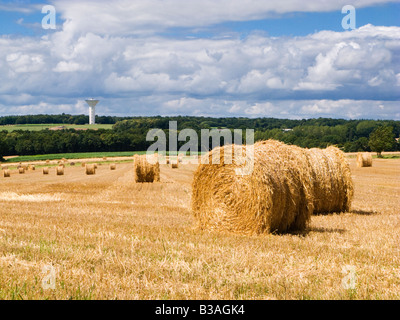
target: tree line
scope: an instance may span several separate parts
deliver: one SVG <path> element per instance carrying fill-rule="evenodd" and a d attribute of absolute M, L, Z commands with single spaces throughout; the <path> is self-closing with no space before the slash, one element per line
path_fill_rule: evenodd
<path fill-rule="evenodd" d="M 82 130 L 67 129 L 54 131 L 46 129 L 39 131 L 29 131 L 17 130 L 9 132 L 5 130 L 0 131 L 0 156 L 13 155 L 27 155 L 61 153 L 89 152 L 144 151 L 155 141 L 146 141 L 146 135 L 152 128 L 162 129 L 166 134 L 168 143 L 169 125 L 170 121 L 177 121 L 177 131 L 185 129 L 194 129 L 200 138 L 202 129 L 254 129 L 255 135 L 255 141 L 269 139 L 273 139 L 306 148 L 311 148 L 315 147 L 324 148 L 330 145 L 336 145 L 345 152 L 372 151 L 379 149 L 386 151 L 393 151 L 400 150 L 400 144 L 394 139 L 400 136 L 400 121 L 388 120 L 352 120 L 321 118 L 296 120 L 269 118 L 219 118 L 186 116 L 168 117 L 112 117 L 104 116 L 103 120 L 114 124 L 112 129 Z M 62 115 L 12 116 L 0 117 L 0 124 L 13 120 L 15 124 L 30 120 L 30 123 L 73 123 L 85 115 Z M 186 141 L 179 141 L 178 147 L 182 146 Z M 375 144 L 370 138 L 375 138 Z M 385 137 L 385 144 L 381 141 Z"/>

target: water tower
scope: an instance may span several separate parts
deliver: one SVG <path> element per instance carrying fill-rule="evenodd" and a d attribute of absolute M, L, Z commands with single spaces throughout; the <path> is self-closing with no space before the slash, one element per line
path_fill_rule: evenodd
<path fill-rule="evenodd" d="M 87 99 L 89 100 L 85 100 L 89 106 L 89 124 L 95 124 L 95 107 L 99 101 L 100 100 L 91 99 Z"/>

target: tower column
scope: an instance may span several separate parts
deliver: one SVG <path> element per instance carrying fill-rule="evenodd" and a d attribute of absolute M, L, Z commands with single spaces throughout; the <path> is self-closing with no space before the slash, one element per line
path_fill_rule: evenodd
<path fill-rule="evenodd" d="M 95 107 L 99 101 L 100 100 L 89 99 L 87 100 L 85 100 L 89 106 L 89 123 L 90 125 L 94 125 L 95 123 Z"/>

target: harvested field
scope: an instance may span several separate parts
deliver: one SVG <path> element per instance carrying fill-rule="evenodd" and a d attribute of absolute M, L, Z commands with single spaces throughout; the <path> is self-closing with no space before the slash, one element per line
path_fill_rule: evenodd
<path fill-rule="evenodd" d="M 134 182 L 132 163 L 120 163 L 114 172 L 106 166 L 99 166 L 95 176 L 86 176 L 80 166 L 68 167 L 65 176 L 44 175 L 38 170 L 19 175 L 17 170 L 11 170 L 11 179 L 0 176 L 0 299 L 400 299 L 400 213 L 399 209 L 400 179 L 400 159 L 375 159 L 372 168 L 356 168 L 356 158 L 351 158 L 350 165 L 354 186 L 354 196 L 351 212 L 312 216 L 309 227 L 301 233 L 248 235 L 224 234 L 195 229 L 196 222 L 190 208 L 191 184 L 196 165 L 183 164 L 176 170 L 167 165 L 160 165 L 161 182 L 143 184 Z M 45 275 L 42 271 L 50 264 L 55 270 L 55 289 L 42 290 L 41 282 Z M 347 265 L 354 267 L 356 279 L 354 289 L 345 287 Z"/>

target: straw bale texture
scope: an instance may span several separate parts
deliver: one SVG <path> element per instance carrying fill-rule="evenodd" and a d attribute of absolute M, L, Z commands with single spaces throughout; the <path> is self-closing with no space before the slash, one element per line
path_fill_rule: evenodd
<path fill-rule="evenodd" d="M 96 168 L 94 164 L 87 164 L 86 167 L 86 175 L 94 175 L 96 172 Z"/>
<path fill-rule="evenodd" d="M 371 167 L 372 165 L 372 155 L 369 153 L 358 153 L 357 155 L 356 164 L 357 162 L 357 167 Z"/>
<path fill-rule="evenodd" d="M 159 182 L 160 180 L 160 169 L 158 159 L 156 155 L 152 156 L 154 157 L 154 161 L 155 163 L 153 164 L 148 161 L 147 162 L 146 155 L 144 155 L 140 156 L 136 154 L 134 157 L 134 178 L 136 182 Z"/>
<path fill-rule="evenodd" d="M 313 148 L 306 151 L 311 163 L 313 184 L 314 210 L 314 214 L 322 213 L 341 212 L 345 212 L 349 211 L 354 191 L 350 168 L 344 153 L 334 146 L 323 149 Z"/>
<path fill-rule="evenodd" d="M 310 220 L 313 209 L 311 170 L 308 158 L 302 148 L 289 146 L 277 141 L 269 140 L 256 143 L 254 147 L 254 166 L 248 175 L 236 174 L 238 169 L 242 168 L 251 162 L 250 152 L 242 155 L 246 158 L 236 156 L 235 149 L 240 147 L 232 145 L 216 148 L 203 157 L 209 158 L 209 164 L 204 164 L 203 158 L 194 175 L 192 190 L 192 209 L 201 229 L 228 231 L 249 234 L 276 232 L 283 232 L 295 230 L 304 230 Z M 215 155 L 217 150 L 221 151 L 219 157 Z M 219 164 L 215 164 L 215 158 L 219 158 Z M 243 146 L 243 150 L 247 150 L 250 146 Z"/>
<path fill-rule="evenodd" d="M 63 165 L 59 165 L 56 169 L 56 173 L 58 177 L 59 176 L 64 175 L 64 167 Z"/>

